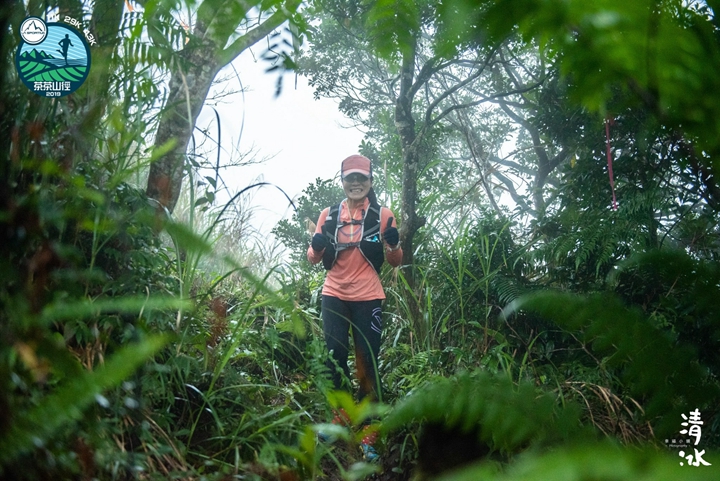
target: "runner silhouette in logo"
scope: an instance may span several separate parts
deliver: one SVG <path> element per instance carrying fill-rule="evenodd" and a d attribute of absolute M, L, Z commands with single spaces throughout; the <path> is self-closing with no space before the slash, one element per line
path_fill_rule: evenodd
<path fill-rule="evenodd" d="M 65 60 L 65 64 L 67 67 L 68 63 L 68 59 L 67 58 L 69 46 L 74 46 L 69 38 L 69 34 L 66 34 L 64 39 L 63 39 L 59 42 L 58 42 L 62 49 L 61 53 L 63 57 Z"/>

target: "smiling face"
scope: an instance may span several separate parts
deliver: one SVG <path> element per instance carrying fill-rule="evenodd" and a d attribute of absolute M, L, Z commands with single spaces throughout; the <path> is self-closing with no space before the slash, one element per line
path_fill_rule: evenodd
<path fill-rule="evenodd" d="M 369 191 L 372 186 L 372 180 L 365 176 L 357 173 L 353 173 L 344 177 L 342 182 L 343 188 L 348 199 L 355 202 L 363 200 L 367 196 Z"/>

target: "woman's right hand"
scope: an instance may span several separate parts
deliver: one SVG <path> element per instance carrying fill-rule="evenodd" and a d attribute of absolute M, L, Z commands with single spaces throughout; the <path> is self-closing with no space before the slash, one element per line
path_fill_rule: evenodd
<path fill-rule="evenodd" d="M 312 239 L 311 243 L 312 249 L 319 253 L 325 249 L 328 245 L 328 241 L 327 237 L 323 234 L 315 233 Z"/>

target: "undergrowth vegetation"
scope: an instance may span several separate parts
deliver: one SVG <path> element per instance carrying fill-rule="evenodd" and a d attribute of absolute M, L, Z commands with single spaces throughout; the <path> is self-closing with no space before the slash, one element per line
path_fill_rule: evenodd
<path fill-rule="evenodd" d="M 378 369 L 383 386 L 382 403 L 356 403 L 349 393 L 331 391 L 319 309 L 324 271 L 307 263 L 308 229 L 321 210 L 343 198 L 333 181 L 319 179 L 304 190 L 292 218 L 280 222 L 272 232 L 288 251 L 283 261 L 249 249 L 238 218 L 246 215 L 234 200 L 218 206 L 220 180 L 216 160 L 194 155 L 187 163 L 187 216 L 173 215 L 139 188 L 136 181 L 164 152 L 150 149 L 143 135 L 155 126 L 160 94 L 141 61 L 122 57 L 124 93 L 100 105 L 82 95 L 48 101 L 26 90 L 9 67 L 0 73 L 0 137 L 4 140 L 0 170 L 0 479 L 157 480 L 410 480 L 715 480 L 720 464 L 720 248 L 718 227 L 720 200 L 714 178 L 713 144 L 696 125 L 688 137 L 647 117 L 627 93 L 608 88 L 608 104 L 619 112 L 615 130 L 617 195 L 623 199 L 619 211 L 608 209 L 607 172 L 597 167 L 607 145 L 583 134 L 602 124 L 604 116 L 557 96 L 537 113 L 544 138 L 577 154 L 560 163 L 540 209 L 529 209 L 537 193 L 528 192 L 524 208 L 502 208 L 433 181 L 442 163 L 455 168 L 457 177 L 467 176 L 442 142 L 455 140 L 450 123 L 422 146 L 433 160 L 424 165 L 427 225 L 417 231 L 413 265 L 381 271 L 385 292 L 383 342 Z M 382 118 L 361 147 L 377 162 L 378 194 L 392 202 L 403 177 L 402 165 L 379 161 L 399 154 L 396 139 L 376 148 L 373 143 L 388 133 Z M 702 414 L 702 443 L 682 445 L 686 455 L 701 450 L 707 466 L 689 466 L 676 445 L 685 417 L 694 410 Z M 365 463 L 358 445 L 366 422 L 379 434 L 380 463 Z M 517 136 L 518 151 L 541 151 L 532 134 Z M 6 67 L 16 40 L 4 37 L 1 52 Z M 346 427 L 328 423 L 341 407 L 349 418 Z M 696 155 L 686 143 L 702 138 L 706 149 Z M 406 7 L 396 19 L 415 14 L 415 2 L 399 2 Z M 574 118 L 580 127 L 571 133 L 566 118 Z M 369 18 L 384 18 L 379 4 Z"/>

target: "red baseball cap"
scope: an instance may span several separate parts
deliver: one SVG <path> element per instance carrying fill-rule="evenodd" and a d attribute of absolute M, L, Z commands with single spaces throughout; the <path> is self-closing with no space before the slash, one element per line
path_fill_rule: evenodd
<path fill-rule="evenodd" d="M 359 173 L 368 177 L 371 177 L 371 163 L 369 159 L 361 155 L 356 154 L 348 157 L 342 161 L 341 170 L 341 177 L 344 177 L 352 173 Z"/>

